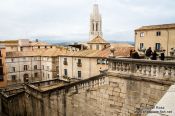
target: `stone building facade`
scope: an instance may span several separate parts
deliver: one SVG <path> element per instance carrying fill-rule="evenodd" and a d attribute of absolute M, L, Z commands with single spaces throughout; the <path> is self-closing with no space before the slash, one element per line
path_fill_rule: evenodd
<path fill-rule="evenodd" d="M 139 28 L 135 30 L 135 49 L 139 51 L 143 51 L 149 47 L 153 48 L 151 49 L 154 50 L 155 50 L 159 52 L 163 50 L 166 50 L 165 53 L 166 56 L 170 56 L 170 52 L 173 50 L 175 50 L 175 24 L 161 24 L 163 25 L 158 25 L 144 26 Z"/>
<path fill-rule="evenodd" d="M 6 58 L 6 50 L 4 46 L 0 46 L 0 88 L 3 87 L 7 86 L 7 79 L 6 66 L 6 60 L 5 62 Z"/>
<path fill-rule="evenodd" d="M 0 45 L 1 45 L 5 46 L 6 50 L 6 52 L 15 52 L 19 51 L 23 52 L 22 51 L 26 52 L 27 51 L 31 51 L 40 49 L 44 49 L 53 48 L 57 46 L 50 45 L 44 42 L 35 41 L 31 41 L 28 39 L 20 39 L 18 40 L 12 40 L 0 41 Z"/>
<path fill-rule="evenodd" d="M 29 82 L 45 80 L 50 80 L 57 77 L 58 72 L 59 73 L 58 68 L 59 70 L 59 60 L 58 55 L 59 55 L 65 52 L 62 50 L 55 48 L 51 48 L 53 49 L 41 50 L 26 52 L 7 52 L 6 62 L 7 66 L 7 76 L 8 84 L 13 84 L 18 83 Z"/>
<path fill-rule="evenodd" d="M 88 50 L 84 50 L 86 51 L 81 51 L 69 54 L 63 56 L 59 56 L 59 74 L 60 78 L 67 76 L 67 77 L 72 78 L 80 79 L 80 80 L 89 78 L 90 77 L 100 74 L 100 71 L 109 69 L 108 68 L 107 63 L 108 63 L 106 57 L 107 59 L 108 54 L 105 55 L 107 56 L 100 56 L 100 52 L 102 54 L 108 51 L 100 51 Z"/>

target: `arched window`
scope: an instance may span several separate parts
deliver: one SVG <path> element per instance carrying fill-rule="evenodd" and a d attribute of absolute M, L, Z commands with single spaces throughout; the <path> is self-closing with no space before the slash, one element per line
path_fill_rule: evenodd
<path fill-rule="evenodd" d="M 96 23 L 96 31 L 98 31 L 98 23 Z"/>

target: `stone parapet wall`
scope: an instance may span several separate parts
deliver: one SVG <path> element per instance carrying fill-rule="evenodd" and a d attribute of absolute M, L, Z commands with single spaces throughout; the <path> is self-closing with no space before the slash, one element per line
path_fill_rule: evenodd
<path fill-rule="evenodd" d="M 175 62 L 171 61 L 158 61 L 134 59 L 118 58 L 109 58 L 109 72 L 114 72 L 114 73 L 130 75 L 142 77 L 144 77 L 161 81 L 174 82 L 175 82 Z"/>
<path fill-rule="evenodd" d="M 9 105 L 2 106 L 9 110 L 7 111 L 9 116 L 17 115 L 36 116 L 135 116 L 139 115 L 144 116 L 147 114 L 142 113 L 142 110 L 152 107 L 157 103 L 164 94 L 171 84 L 167 84 L 158 83 L 151 81 L 138 80 L 138 79 L 125 76 L 117 75 L 113 73 L 109 73 L 106 75 L 102 74 L 85 80 L 68 84 L 55 88 L 44 91 L 38 90 L 38 87 L 31 84 L 25 86 L 25 91 L 23 94 L 19 94 L 13 97 L 6 99 L 4 96 L 2 103 Z M 9 112 L 11 110 L 14 112 Z"/>

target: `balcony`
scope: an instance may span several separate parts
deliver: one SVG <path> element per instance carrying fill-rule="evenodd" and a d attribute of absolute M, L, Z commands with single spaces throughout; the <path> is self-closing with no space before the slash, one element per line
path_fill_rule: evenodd
<path fill-rule="evenodd" d="M 68 62 L 66 61 L 63 62 L 64 65 L 68 65 Z"/>
<path fill-rule="evenodd" d="M 175 82 L 175 61 L 155 61 L 143 59 L 138 59 L 120 58 L 109 58 L 109 72 L 112 74 L 117 74 L 126 76 L 132 78 L 136 77 L 140 79 L 155 80 L 158 82 L 165 81 L 170 83 Z"/>
<path fill-rule="evenodd" d="M 78 68 L 79 67 L 82 67 L 82 63 L 77 63 Z"/>

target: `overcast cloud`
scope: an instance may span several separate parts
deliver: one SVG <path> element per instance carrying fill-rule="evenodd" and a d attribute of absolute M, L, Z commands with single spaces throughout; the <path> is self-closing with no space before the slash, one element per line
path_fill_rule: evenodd
<path fill-rule="evenodd" d="M 88 40 L 89 36 L 89 16 L 92 10 L 92 6 L 95 0 L 0 0 L 0 40 L 11 39 L 17 39 L 26 38 L 33 39 L 38 38 L 42 40 L 48 39 L 53 40 L 75 40 L 84 41 Z M 134 41 L 134 29 L 144 25 L 160 24 L 175 23 L 175 0 L 98 0 L 99 5 L 103 20 L 103 32 L 105 40 L 128 41 Z"/>

